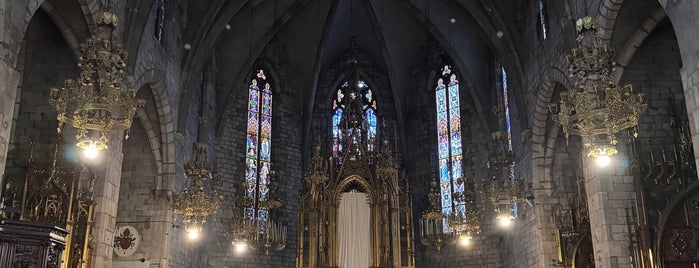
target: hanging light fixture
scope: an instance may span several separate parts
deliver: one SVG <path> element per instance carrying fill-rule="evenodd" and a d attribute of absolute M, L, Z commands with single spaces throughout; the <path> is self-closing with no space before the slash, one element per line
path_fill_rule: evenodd
<path fill-rule="evenodd" d="M 118 17 L 110 12 L 101 12 L 96 16 L 97 31 L 80 46 L 81 55 L 78 64 L 80 71 L 78 78 L 65 80 L 61 88 L 52 87 L 50 91 L 49 104 L 58 111 L 57 119 L 59 123 L 57 130 L 60 133 L 65 123 L 77 129 L 76 139 L 78 147 L 85 149 L 85 155 L 90 158 L 95 157 L 99 151 L 107 149 L 107 133 L 114 130 L 127 130 L 126 139 L 136 111 L 144 106 L 145 100 L 135 98 L 137 92 L 127 82 L 125 70 L 126 66 L 125 60 L 127 53 L 117 41 L 114 31 L 118 24 Z"/>
<path fill-rule="evenodd" d="M 194 240 L 200 236 L 207 217 L 217 213 L 221 201 L 223 201 L 223 196 L 216 193 L 216 191 L 211 189 L 210 183 L 213 177 L 212 166 L 207 159 L 207 144 L 203 142 L 203 138 L 205 131 L 204 109 L 206 96 L 205 92 L 204 73 L 202 73 L 200 80 L 201 98 L 198 122 L 197 141 L 192 146 L 193 159 L 184 165 L 186 179 L 184 188 L 173 196 L 172 206 L 175 214 L 184 216 L 183 222 L 185 231 L 190 239 Z"/>
<path fill-rule="evenodd" d="M 460 245 L 466 247 L 472 244 L 473 235 L 476 235 L 480 233 L 480 226 L 482 219 L 481 207 L 476 204 L 476 192 L 475 184 L 472 179 L 467 179 L 459 178 L 456 183 L 464 183 L 465 191 L 461 194 L 454 196 L 454 203 L 463 203 L 466 209 L 462 212 L 455 212 L 447 216 L 447 220 L 449 227 L 454 233 L 455 238 L 458 240 Z"/>
<path fill-rule="evenodd" d="M 263 250 L 267 256 L 270 251 L 281 251 L 286 247 L 287 231 L 287 227 L 279 222 L 274 221 L 272 212 L 284 204 L 273 197 L 276 192 L 276 178 L 274 170 L 270 171 L 269 185 L 269 192 L 265 201 L 261 201 L 258 205 L 265 208 L 269 212 L 267 220 L 262 220 L 252 217 L 246 213 L 249 208 L 253 206 L 253 201 L 246 197 L 245 191 L 237 197 L 235 202 L 236 206 L 234 217 L 228 220 L 227 225 L 227 231 L 232 235 L 233 239 L 232 243 L 236 252 L 240 254 L 245 253 L 248 249 L 255 250 Z M 243 190 L 248 189 L 247 181 L 243 181 L 238 188 Z"/>
<path fill-rule="evenodd" d="M 485 180 L 485 193 L 489 198 L 495 210 L 497 223 L 502 227 L 509 227 L 515 219 L 514 210 L 514 205 L 525 197 L 527 185 L 522 179 L 515 177 L 513 170 L 514 159 L 514 155 L 512 151 L 509 147 L 509 142 L 506 134 L 500 131 L 491 133 L 491 138 L 495 148 L 492 150 L 487 163 L 490 178 Z"/>
<path fill-rule="evenodd" d="M 286 235 L 287 227 L 274 219 L 273 211 L 282 206 L 283 203 L 275 199 L 276 189 L 276 173 L 274 170 L 270 170 L 269 182 L 268 186 L 269 190 L 267 197 L 264 201 L 260 201 L 258 205 L 261 208 L 265 208 L 269 211 L 268 218 L 264 221 L 256 218 L 249 222 L 255 227 L 248 240 L 248 244 L 252 250 L 263 250 L 267 256 L 270 251 L 282 251 L 286 246 Z"/>
<path fill-rule="evenodd" d="M 424 212 L 420 220 L 420 240 L 423 245 L 428 246 L 434 246 L 439 251 L 444 243 L 449 243 L 453 242 L 453 232 L 451 232 L 447 223 L 447 216 L 442 212 L 440 198 L 441 197 L 437 182 L 433 180 L 430 184 L 430 191 L 427 196 L 429 204 L 428 210 Z"/>
<path fill-rule="evenodd" d="M 210 215 L 217 213 L 220 203 L 223 199 L 223 196 L 216 194 L 216 192 L 208 189 L 206 182 L 212 180 L 211 166 L 206 160 L 207 152 L 207 145 L 201 142 L 196 142 L 193 146 L 193 150 L 195 155 L 194 160 L 185 165 L 185 172 L 187 179 L 184 189 L 173 196 L 173 201 L 172 206 L 175 214 L 182 215 L 185 231 L 190 239 L 197 239 L 202 231 L 206 218 Z"/>
<path fill-rule="evenodd" d="M 595 158 L 599 165 L 608 165 L 611 160 L 609 157 L 617 153 L 615 146 L 617 142 L 615 134 L 623 130 L 637 126 L 640 114 L 647 109 L 644 93 L 634 93 L 631 84 L 620 86 L 611 74 L 615 65 L 614 58 L 614 50 L 603 41 L 598 32 L 598 24 L 596 18 L 586 17 L 576 21 L 577 36 L 577 45 L 567 57 L 569 77 L 574 85 L 574 89 L 560 93 L 560 103 L 550 105 L 549 109 L 553 116 L 553 120 L 560 123 L 567 138 L 570 134 L 584 137 L 584 145 L 587 150 L 587 156 Z"/>

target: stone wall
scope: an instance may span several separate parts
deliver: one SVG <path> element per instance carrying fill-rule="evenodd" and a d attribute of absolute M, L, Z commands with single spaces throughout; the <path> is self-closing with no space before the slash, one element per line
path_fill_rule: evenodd
<path fill-rule="evenodd" d="M 407 145 L 404 163 L 406 177 L 410 180 L 413 203 L 413 216 L 415 226 L 419 226 L 418 221 L 428 204 L 426 194 L 428 193 L 430 181 L 438 177 L 437 142 L 437 125 L 434 89 L 439 71 L 448 61 L 443 50 L 433 43 L 425 47 L 425 62 L 415 63 L 414 72 L 410 98 L 406 105 L 406 129 L 411 130 L 406 132 Z M 494 211 L 488 200 L 477 200 L 483 211 L 483 220 L 481 224 L 481 233 L 473 236 L 473 244 L 465 249 L 457 245 L 444 245 L 439 252 L 434 246 L 425 246 L 420 242 L 420 238 L 416 237 L 415 244 L 416 248 L 415 257 L 417 267 L 502 267 L 498 249 L 504 244 L 501 231 L 494 224 Z M 475 109 L 466 83 L 460 83 L 460 98 L 463 157 L 463 175 L 474 179 L 476 183 L 482 182 L 486 175 L 487 149 L 490 142 L 490 130 Z M 496 76 L 492 75 L 489 79 L 491 85 L 495 85 L 494 80 Z M 419 230 L 414 231 L 419 237 Z M 485 111 L 491 107 L 484 107 Z"/>
<path fill-rule="evenodd" d="M 134 226 L 141 236 L 141 242 L 136 252 L 132 256 L 122 257 L 114 256 L 113 265 L 128 261 L 139 261 L 143 259 L 152 268 L 162 267 L 159 262 L 166 262 L 165 248 L 169 245 L 163 242 L 165 233 L 171 232 L 172 224 L 167 217 L 169 206 L 167 200 L 163 198 L 159 199 L 154 198 L 153 187 L 157 178 L 157 166 L 146 131 L 140 119 L 136 121 L 132 127 L 130 138 L 124 142 L 123 147 L 124 159 L 122 164 L 121 183 L 120 187 L 116 223 L 116 228 L 123 226 Z"/>
<path fill-rule="evenodd" d="M 32 150 L 34 159 L 48 162 L 52 154 L 52 140 L 60 136 L 56 131 L 57 124 L 55 111 L 49 104 L 49 88 L 62 85 L 64 79 L 74 77 L 78 72 L 74 55 L 59 31 L 45 12 L 40 10 L 36 14 L 29 26 L 25 38 L 25 46 L 22 51 L 22 84 L 17 90 L 19 97 L 14 105 L 16 110 L 12 120 L 12 131 L 5 172 L 6 179 L 16 185 L 22 185 L 25 177 L 25 169 Z M 71 135 L 66 135 L 66 142 L 72 143 L 74 139 Z M 75 155 L 70 154 L 70 160 L 75 161 Z"/>
<path fill-rule="evenodd" d="M 235 195 L 242 194 L 237 188 L 245 175 L 244 153 L 246 144 L 247 110 L 249 75 L 232 90 L 236 92 L 229 107 L 222 108 L 224 115 L 216 135 L 216 146 L 217 170 L 221 177 L 221 181 L 215 188 L 226 197 L 219 213 L 214 220 L 208 253 L 206 267 L 294 267 L 296 254 L 297 214 L 303 163 L 302 158 L 302 122 L 303 106 L 301 105 L 300 92 L 290 74 L 286 52 L 281 44 L 273 41 L 266 47 L 254 67 L 258 68 L 263 67 L 271 84 L 273 95 L 272 142 L 271 147 L 272 168 L 275 172 L 278 186 L 276 198 L 285 204 L 274 212 L 273 217 L 287 226 L 287 244 L 285 249 L 280 252 L 271 252 L 268 257 L 261 251 L 248 252 L 243 255 L 234 253 L 231 243 L 233 239 L 225 227 L 226 220 L 233 217 Z"/>

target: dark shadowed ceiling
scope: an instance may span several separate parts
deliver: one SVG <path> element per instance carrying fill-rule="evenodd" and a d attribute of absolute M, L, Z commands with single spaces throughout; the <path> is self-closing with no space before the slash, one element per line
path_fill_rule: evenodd
<path fill-rule="evenodd" d="M 488 102 L 487 88 L 493 88 L 487 83 L 493 72 L 492 66 L 496 59 L 503 59 L 504 65 L 516 65 L 509 56 L 513 55 L 509 39 L 495 37 L 498 30 L 507 32 L 499 14 L 490 1 L 408 0 L 285 0 L 223 1 L 214 0 L 210 1 L 189 1 L 187 13 L 188 25 L 183 34 L 183 41 L 192 45 L 185 58 L 184 88 L 191 88 L 203 66 L 213 63 L 217 66 L 219 114 L 238 93 L 242 92 L 253 63 L 270 42 L 282 44 L 288 55 L 297 86 L 302 88 L 307 101 L 306 106 L 311 107 L 318 75 L 343 57 L 352 36 L 356 36 L 357 46 L 385 70 L 394 96 L 398 116 L 401 121 L 413 68 L 424 63 L 424 47 L 428 40 L 436 41 L 460 72 L 467 91 L 475 97 L 478 111 L 491 110 L 479 102 Z M 515 11 L 506 5 L 508 14 Z"/>

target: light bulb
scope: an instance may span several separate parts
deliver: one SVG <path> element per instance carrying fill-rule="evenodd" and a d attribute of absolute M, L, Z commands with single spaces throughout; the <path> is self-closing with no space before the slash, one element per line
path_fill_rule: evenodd
<path fill-rule="evenodd" d="M 459 242 L 461 246 L 465 247 L 470 245 L 472 238 L 472 237 L 468 235 L 464 235 L 459 237 Z"/>
<path fill-rule="evenodd" d="M 508 227 L 512 224 L 512 220 L 508 217 L 504 216 L 506 217 L 501 217 L 499 220 L 499 225 L 503 227 Z"/>
<path fill-rule="evenodd" d="M 604 167 L 608 166 L 611 162 L 611 158 L 609 156 L 603 155 L 602 156 L 596 157 L 595 160 L 596 164 L 600 167 Z"/>
<path fill-rule="evenodd" d="M 234 249 L 236 253 L 242 253 L 246 252 L 247 248 L 247 244 L 243 242 L 234 242 Z"/>
<path fill-rule="evenodd" d="M 194 240 L 198 238 L 200 233 L 198 230 L 191 230 L 187 232 L 188 237 L 190 240 Z"/>
<path fill-rule="evenodd" d="M 99 152 L 94 144 L 90 144 L 89 146 L 84 149 L 84 153 L 85 157 L 92 159 L 93 159 L 97 156 Z"/>

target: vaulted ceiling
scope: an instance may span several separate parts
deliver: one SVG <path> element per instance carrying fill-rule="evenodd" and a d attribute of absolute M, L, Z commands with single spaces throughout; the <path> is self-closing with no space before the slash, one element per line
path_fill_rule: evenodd
<path fill-rule="evenodd" d="M 350 45 L 350 37 L 355 36 L 358 47 L 387 72 L 395 104 L 400 126 L 411 78 L 413 69 L 424 62 L 424 46 L 433 39 L 449 56 L 451 61 L 461 73 L 467 90 L 472 96 L 483 120 L 483 110 L 488 111 L 490 107 L 480 104 L 489 100 L 486 90 L 493 87 L 487 83 L 492 74 L 494 61 L 499 61 L 517 74 L 519 70 L 511 40 L 496 4 L 503 1 L 395 0 L 307 0 L 287 1 L 271 0 L 233 1 L 211 0 L 207 1 L 189 1 L 186 12 L 187 26 L 183 33 L 183 42 L 191 45 L 184 58 L 183 89 L 194 88 L 199 73 L 207 64 L 216 64 L 218 77 L 218 108 L 219 116 L 231 99 L 242 92 L 253 63 L 272 40 L 283 45 L 289 56 L 289 65 L 298 87 L 302 89 L 308 110 L 312 108 L 316 85 L 320 73 L 344 58 L 344 52 Z M 507 17 L 514 17 L 512 5 L 503 4 Z M 187 111 L 187 102 L 179 110 Z M 498 36 L 497 31 L 501 31 L 505 34 Z"/>

